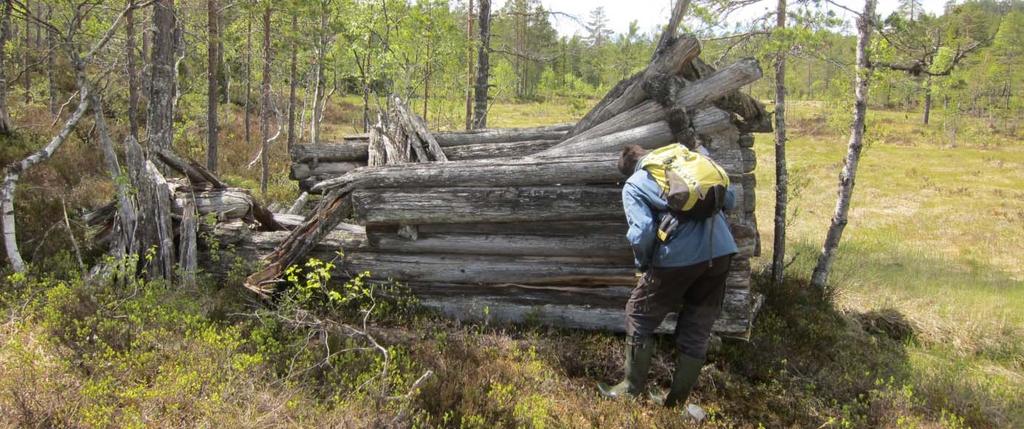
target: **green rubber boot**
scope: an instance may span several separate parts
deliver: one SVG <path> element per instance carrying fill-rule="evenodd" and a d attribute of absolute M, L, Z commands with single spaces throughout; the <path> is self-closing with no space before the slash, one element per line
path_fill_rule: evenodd
<path fill-rule="evenodd" d="M 621 382 L 613 386 L 602 383 L 598 383 L 599 392 L 605 397 L 614 399 L 635 397 L 645 392 L 648 373 L 654 349 L 654 342 L 652 337 L 645 337 L 637 339 L 628 339 L 627 344 L 625 364 L 625 377 Z"/>
<path fill-rule="evenodd" d="M 664 405 L 668 407 L 673 407 L 685 403 L 697 381 L 704 363 L 704 359 L 696 359 L 679 353 L 670 389 L 664 400 Z"/>

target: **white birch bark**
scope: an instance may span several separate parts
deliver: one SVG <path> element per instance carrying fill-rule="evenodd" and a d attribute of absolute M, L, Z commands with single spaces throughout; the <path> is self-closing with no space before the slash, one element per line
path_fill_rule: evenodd
<path fill-rule="evenodd" d="M 857 23 L 858 33 L 856 59 L 857 59 L 855 93 L 855 104 L 853 120 L 845 163 L 839 178 L 838 196 L 834 214 L 815 268 L 812 274 L 811 284 L 822 289 L 827 282 L 843 232 L 848 222 L 848 215 L 863 143 L 868 97 L 868 88 L 870 73 L 870 62 L 867 51 L 873 27 L 876 0 L 866 0 L 864 12 L 858 17 Z"/>

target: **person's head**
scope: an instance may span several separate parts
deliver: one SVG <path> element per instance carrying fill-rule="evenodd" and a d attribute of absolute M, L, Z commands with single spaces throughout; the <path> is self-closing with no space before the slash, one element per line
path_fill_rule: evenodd
<path fill-rule="evenodd" d="M 635 172 L 638 162 L 649 152 L 637 144 L 631 144 L 623 147 L 617 166 L 619 171 L 625 176 L 630 176 Z"/>

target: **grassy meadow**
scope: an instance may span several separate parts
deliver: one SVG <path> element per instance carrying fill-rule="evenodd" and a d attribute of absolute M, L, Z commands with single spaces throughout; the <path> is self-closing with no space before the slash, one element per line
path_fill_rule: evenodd
<path fill-rule="evenodd" d="M 339 291 L 352 299 L 339 308 L 311 298 L 323 277 L 302 277 L 292 288 L 309 293 L 286 297 L 277 309 L 259 307 L 235 284 L 204 281 L 194 288 L 113 276 L 83 281 L 68 252 L 57 252 L 29 276 L 9 275 L 0 289 L 0 427 L 293 427 L 598 428 L 688 427 L 679 413 L 646 403 L 602 401 L 594 384 L 621 376 L 621 336 L 527 325 L 513 327 L 455 323 L 418 310 L 412 302 L 378 296 L 362 281 L 347 282 Z M 872 110 L 851 214 L 827 294 L 810 289 L 806 283 L 833 210 L 838 173 L 845 153 L 849 112 L 813 102 L 795 102 L 790 109 L 791 224 L 789 277 L 782 286 L 770 286 L 757 274 L 754 287 L 767 297 L 749 342 L 726 340 L 713 350 L 694 397 L 711 415 L 703 427 L 948 428 L 1024 427 L 1024 173 L 1024 136 L 1000 134 L 980 118 L 946 118 L 938 111 L 929 127 L 919 125 L 919 113 Z M 110 194 L 110 185 L 97 178 L 82 180 L 68 173 L 79 159 L 100 165 L 94 150 L 76 142 L 29 178 L 35 185 L 20 196 L 19 222 L 30 233 L 48 228 L 31 213 L 56 210 L 45 192 L 65 194 L 71 207 L 102 203 Z M 570 122 L 585 112 L 592 100 L 492 106 L 490 126 L 509 127 Z M 239 110 L 224 113 L 223 174 L 229 182 L 256 190 L 258 170 L 245 167 L 257 148 L 241 141 Z M 774 186 L 772 135 L 758 135 L 758 211 L 763 252 L 754 267 L 770 262 Z M 356 131 L 359 100 L 348 96 L 326 110 L 325 141 Z M 274 175 L 267 201 L 285 203 L 296 196 L 283 143 L 272 149 Z M 348 331 L 316 325 L 297 328 L 294 322 L 327 308 L 338 326 L 359 326 L 367 313 L 380 350 Z M 654 363 L 653 382 L 666 385 L 671 375 L 672 346 L 666 337 Z M 436 127 L 458 128 L 460 114 L 445 115 L 457 102 L 431 108 Z M 199 159 L 201 132 L 183 134 L 182 150 Z M 958 131 L 955 146 L 950 130 L 955 119 Z"/>

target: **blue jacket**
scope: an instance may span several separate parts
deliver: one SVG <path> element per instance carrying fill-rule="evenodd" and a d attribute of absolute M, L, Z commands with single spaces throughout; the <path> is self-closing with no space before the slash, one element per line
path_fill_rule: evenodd
<path fill-rule="evenodd" d="M 639 168 L 639 162 L 638 167 L 625 183 L 622 192 L 623 204 L 628 225 L 627 237 L 633 249 L 636 267 L 642 272 L 651 267 L 681 267 L 697 264 L 721 256 L 738 253 L 737 247 L 724 214 L 720 213 L 710 218 L 699 221 L 682 221 L 676 231 L 667 243 L 658 243 L 657 231 L 660 214 L 668 211 L 667 202 L 662 196 L 662 190 L 645 169 Z M 730 210 L 735 207 L 735 194 L 731 185 L 726 194 L 725 209 Z"/>

